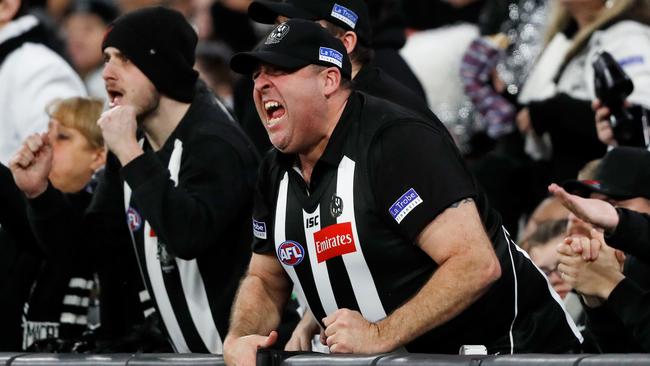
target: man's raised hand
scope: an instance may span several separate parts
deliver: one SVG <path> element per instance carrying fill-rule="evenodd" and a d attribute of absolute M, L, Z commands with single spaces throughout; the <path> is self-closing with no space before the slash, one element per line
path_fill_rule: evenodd
<path fill-rule="evenodd" d="M 10 161 L 9 166 L 14 178 L 16 184 L 25 194 L 29 198 L 35 198 L 44 192 L 48 186 L 48 178 L 52 165 L 52 147 L 50 143 L 46 132 L 41 134 L 33 134 L 28 137 L 20 148 L 14 155 Z"/>

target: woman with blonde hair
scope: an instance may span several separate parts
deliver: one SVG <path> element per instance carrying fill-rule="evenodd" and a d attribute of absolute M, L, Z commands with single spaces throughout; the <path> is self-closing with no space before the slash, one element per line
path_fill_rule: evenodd
<path fill-rule="evenodd" d="M 0 251 L 8 275 L 13 280 L 1 287 L 0 308 L 0 322 L 11 339 L 8 343 L 0 339 L 0 349 L 7 351 L 33 350 L 38 351 L 70 351 L 74 342 L 61 342 L 79 338 L 90 323 L 88 309 L 91 299 L 91 289 L 95 286 L 93 273 L 99 271 L 87 253 L 75 253 L 74 257 L 46 250 L 49 246 L 41 243 L 49 238 L 35 238 L 28 224 L 27 209 L 22 193 L 17 187 L 8 168 L 0 165 L 0 220 L 1 230 L 15 240 L 11 241 L 2 240 Z M 100 130 L 96 123 L 103 110 L 103 102 L 94 99 L 75 97 L 53 101 L 45 109 L 50 118 L 47 139 L 52 150 L 51 170 L 49 176 L 51 186 L 64 193 L 62 197 L 70 202 L 75 210 L 64 215 L 80 215 L 87 209 L 92 197 L 93 176 L 105 165 L 107 153 Z M 79 232 L 68 232 L 68 241 L 93 241 L 80 228 Z M 129 304 L 137 314 L 131 318 L 123 314 L 126 329 L 129 319 L 140 318 L 139 303 L 136 297 L 134 302 Z M 121 271 L 138 270 L 123 263 L 119 265 Z M 119 327 L 120 321 L 110 325 Z M 108 282 L 102 287 L 111 287 Z M 142 289 L 138 287 L 134 293 Z M 23 304 L 27 310 L 23 312 Z"/>
<path fill-rule="evenodd" d="M 107 152 L 100 129 L 96 122 L 99 118 L 103 109 L 103 104 L 100 100 L 78 97 L 55 101 L 49 105 L 47 111 L 50 117 L 48 136 L 53 150 L 52 169 L 49 175 L 50 181 L 54 187 L 65 193 L 73 193 L 81 191 L 91 180 L 95 172 L 104 166 Z"/>

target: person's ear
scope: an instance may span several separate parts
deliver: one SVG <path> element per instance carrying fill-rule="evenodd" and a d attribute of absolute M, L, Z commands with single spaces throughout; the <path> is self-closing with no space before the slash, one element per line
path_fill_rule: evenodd
<path fill-rule="evenodd" d="M 352 31 L 346 31 L 339 39 L 341 40 L 345 47 L 348 54 L 352 53 L 355 48 L 357 44 L 358 40 L 356 33 Z"/>
<path fill-rule="evenodd" d="M 0 24 L 4 24 L 10 22 L 14 17 L 18 11 L 21 5 L 21 0 L 0 0 Z"/>
<path fill-rule="evenodd" d="M 324 87 L 323 92 L 326 97 L 328 97 L 338 90 L 340 86 L 342 80 L 342 76 L 339 69 L 335 67 L 330 67 L 322 71 L 324 74 Z"/>
<path fill-rule="evenodd" d="M 107 156 L 107 148 L 105 147 L 104 147 L 96 149 L 93 153 L 93 158 L 91 162 L 90 167 L 93 171 L 96 171 L 105 165 Z"/>

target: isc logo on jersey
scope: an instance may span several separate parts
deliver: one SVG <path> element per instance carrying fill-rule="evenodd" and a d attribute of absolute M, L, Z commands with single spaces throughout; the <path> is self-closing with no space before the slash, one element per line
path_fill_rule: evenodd
<path fill-rule="evenodd" d="M 331 225 L 319 231 L 314 233 L 314 242 L 316 249 L 317 259 L 319 263 L 327 260 L 336 257 L 349 253 L 356 252 L 355 240 L 350 222 L 338 223 L 340 224 Z"/>
<path fill-rule="evenodd" d="M 298 243 L 294 241 L 284 241 L 278 248 L 277 251 L 277 255 L 280 261 L 284 264 L 290 266 L 295 266 L 301 263 L 304 258 L 305 252 L 302 246 Z"/>

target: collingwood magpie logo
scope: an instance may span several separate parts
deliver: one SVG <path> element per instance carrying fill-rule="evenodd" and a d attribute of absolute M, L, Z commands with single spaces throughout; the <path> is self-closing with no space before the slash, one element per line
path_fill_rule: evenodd
<path fill-rule="evenodd" d="M 330 205 L 330 213 L 333 218 L 337 218 L 338 217 L 342 214 L 343 210 L 343 199 L 338 196 L 334 194 L 331 198 Z"/>
<path fill-rule="evenodd" d="M 265 42 L 265 44 L 275 44 L 280 42 L 288 33 L 290 29 L 289 25 L 285 24 L 287 23 L 282 23 L 271 32 L 267 38 Z"/>

